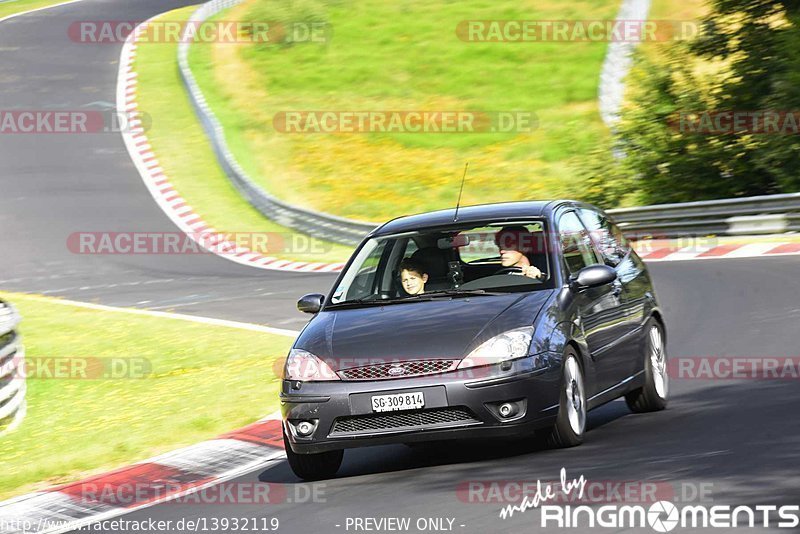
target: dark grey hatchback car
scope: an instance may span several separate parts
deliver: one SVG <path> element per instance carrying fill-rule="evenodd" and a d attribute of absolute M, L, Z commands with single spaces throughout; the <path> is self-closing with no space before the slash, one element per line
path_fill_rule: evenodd
<path fill-rule="evenodd" d="M 341 465 L 344 449 L 371 445 L 468 438 L 544 436 L 552 446 L 574 446 L 583 441 L 587 411 L 624 395 L 630 409 L 640 412 L 664 409 L 668 395 L 664 322 L 647 269 L 616 226 L 600 209 L 574 201 L 496 203 L 398 218 L 374 230 L 358 247 L 328 295 L 305 295 L 297 305 L 303 311 L 315 314 L 297 339 L 286 360 L 280 397 L 286 450 L 293 472 L 304 480 L 332 477 Z"/>

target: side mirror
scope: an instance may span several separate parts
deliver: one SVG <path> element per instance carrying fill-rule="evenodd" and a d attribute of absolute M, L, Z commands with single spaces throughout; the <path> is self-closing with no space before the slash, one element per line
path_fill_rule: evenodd
<path fill-rule="evenodd" d="M 298 310 L 305 313 L 310 313 L 314 314 L 319 312 L 324 302 L 325 296 L 321 294 L 307 294 L 300 298 L 297 303 Z"/>
<path fill-rule="evenodd" d="M 577 291 L 589 288 L 597 287 L 612 283 L 618 277 L 616 272 L 612 267 L 605 265 L 599 264 L 588 266 L 582 269 L 575 275 L 570 278 L 570 289 Z"/>

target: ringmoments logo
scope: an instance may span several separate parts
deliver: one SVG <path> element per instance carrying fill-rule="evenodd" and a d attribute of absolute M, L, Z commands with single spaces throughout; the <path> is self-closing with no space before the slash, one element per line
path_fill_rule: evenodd
<path fill-rule="evenodd" d="M 678 508 L 673 504 L 667 501 L 659 501 L 651 506 L 648 511 L 647 518 L 649 524 L 656 532 L 668 532 L 672 530 L 678 525 L 679 519 L 679 515 Z"/>
<path fill-rule="evenodd" d="M 583 499 L 588 482 L 584 476 L 574 479 L 567 479 L 566 470 L 562 468 L 559 482 L 544 484 L 537 480 L 536 491 L 533 495 L 526 495 L 519 504 L 507 505 L 501 509 L 499 516 L 502 520 L 531 509 L 539 509 L 541 528 L 554 527 L 561 529 L 611 528 L 616 529 L 639 528 L 649 528 L 658 533 L 670 532 L 680 528 L 767 528 L 794 529 L 800 526 L 800 505 L 774 505 L 734 506 L 718 504 L 685 504 L 677 505 L 664 499 L 648 505 L 638 504 L 612 504 L 599 506 L 581 505 L 557 505 L 560 496 L 570 497 L 579 502 Z"/>

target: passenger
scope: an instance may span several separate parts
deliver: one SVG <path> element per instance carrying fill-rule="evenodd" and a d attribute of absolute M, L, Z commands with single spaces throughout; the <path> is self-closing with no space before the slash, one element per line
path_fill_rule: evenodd
<path fill-rule="evenodd" d="M 416 295 L 424 293 L 425 285 L 429 278 L 428 274 L 422 263 L 411 258 L 404 258 L 400 264 L 401 283 L 405 292 L 410 295 Z"/>
<path fill-rule="evenodd" d="M 535 238 L 533 233 L 523 226 L 509 226 L 503 228 L 495 234 L 495 242 L 499 249 L 501 260 L 501 264 L 503 268 L 498 272 L 509 271 L 508 274 L 520 274 L 532 278 L 543 279 L 544 275 L 540 269 L 535 266 L 531 265 L 528 255 L 534 251 L 535 245 Z M 510 271 L 513 267 L 520 269 L 520 273 Z"/>

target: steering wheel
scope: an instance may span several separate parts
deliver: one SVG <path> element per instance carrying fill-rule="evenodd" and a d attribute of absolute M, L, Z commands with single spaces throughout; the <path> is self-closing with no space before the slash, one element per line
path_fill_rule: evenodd
<path fill-rule="evenodd" d="M 495 271 L 494 275 L 498 275 L 516 273 L 522 273 L 522 267 L 512 266 L 510 267 L 506 267 L 502 268 L 496 272 Z"/>

